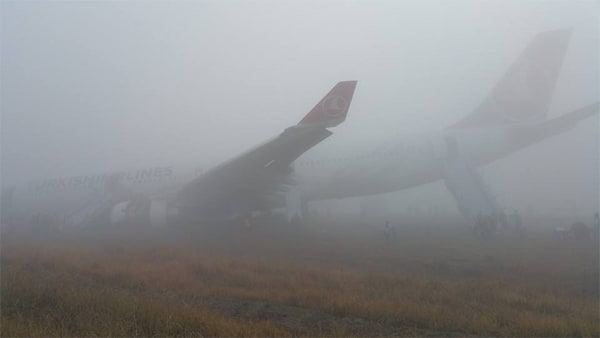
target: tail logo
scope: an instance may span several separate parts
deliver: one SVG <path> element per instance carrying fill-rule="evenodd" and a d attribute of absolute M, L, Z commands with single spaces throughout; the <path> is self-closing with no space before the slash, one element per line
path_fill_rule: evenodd
<path fill-rule="evenodd" d="M 341 96 L 330 96 L 325 99 L 322 104 L 322 108 L 325 115 L 329 117 L 335 118 L 340 116 L 344 114 L 349 105 L 348 100 Z"/>

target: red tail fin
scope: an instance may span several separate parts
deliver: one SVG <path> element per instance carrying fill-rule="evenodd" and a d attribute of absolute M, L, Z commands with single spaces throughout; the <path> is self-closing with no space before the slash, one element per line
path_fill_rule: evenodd
<path fill-rule="evenodd" d="M 526 124 L 538 122 L 545 120 L 566 50 L 570 35 L 570 29 L 543 32 L 536 36 L 513 64 L 508 71 L 496 85 L 490 94 L 473 113 L 457 123 L 453 128 L 510 124 Z"/>
<path fill-rule="evenodd" d="M 298 124 L 301 125 L 321 125 L 327 127 L 332 127 L 339 124 L 345 120 L 353 95 L 357 82 L 358 81 L 342 81 L 337 84 Z"/>

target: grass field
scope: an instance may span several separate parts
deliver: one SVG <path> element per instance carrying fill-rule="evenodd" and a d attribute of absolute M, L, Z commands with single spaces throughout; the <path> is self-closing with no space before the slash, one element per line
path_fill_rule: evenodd
<path fill-rule="evenodd" d="M 414 221 L 408 226 L 399 227 L 397 239 L 384 240 L 381 230 L 350 222 L 335 223 L 321 221 L 300 228 L 278 225 L 217 229 L 121 229 L 27 236 L 3 236 L 1 258 L 1 336 L 280 336 L 284 335 L 337 336 L 393 335 L 410 336 L 600 336 L 598 241 L 557 240 L 545 227 L 532 228 L 526 237 L 503 231 L 493 240 L 479 241 L 456 221 L 452 224 L 427 224 Z"/>

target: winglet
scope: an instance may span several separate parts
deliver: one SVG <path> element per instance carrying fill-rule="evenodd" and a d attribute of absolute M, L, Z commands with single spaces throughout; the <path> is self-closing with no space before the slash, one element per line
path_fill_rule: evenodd
<path fill-rule="evenodd" d="M 358 81 L 342 81 L 337 84 L 331 90 L 297 125 L 318 125 L 326 127 L 332 127 L 336 126 L 345 120 L 353 95 L 357 82 Z"/>

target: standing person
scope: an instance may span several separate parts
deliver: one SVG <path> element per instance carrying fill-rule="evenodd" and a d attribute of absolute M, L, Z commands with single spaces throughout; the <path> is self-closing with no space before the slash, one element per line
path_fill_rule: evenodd
<path fill-rule="evenodd" d="M 387 242 L 388 241 L 389 241 L 392 234 L 389 220 L 386 220 L 384 227 L 384 236 Z"/>
<path fill-rule="evenodd" d="M 497 214 L 497 220 L 503 230 L 506 230 L 507 226 L 508 228 L 508 223 L 506 214 L 504 210 L 500 210 Z"/>
<path fill-rule="evenodd" d="M 596 239 L 600 238 L 600 219 L 599 214 L 597 211 L 594 216 L 594 234 Z"/>
<path fill-rule="evenodd" d="M 518 210 L 515 209 L 513 212 L 512 216 L 511 214 L 511 219 L 514 226 L 518 233 L 523 234 L 524 230 L 523 226 L 522 219 L 518 211 Z"/>
<path fill-rule="evenodd" d="M 485 220 L 484 216 L 480 213 L 477 215 L 476 222 L 476 223 L 473 229 L 474 234 L 478 237 L 481 237 L 483 233 L 485 226 Z"/>

